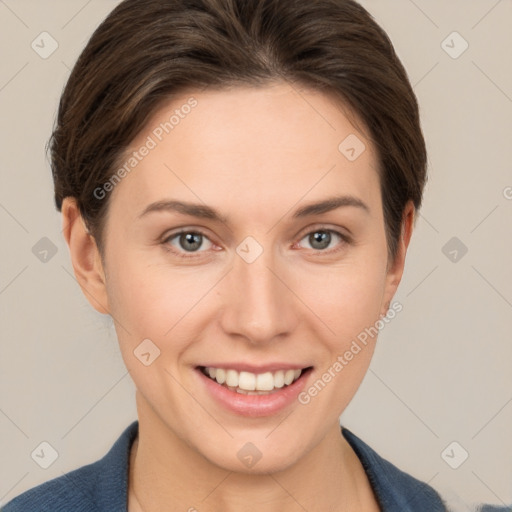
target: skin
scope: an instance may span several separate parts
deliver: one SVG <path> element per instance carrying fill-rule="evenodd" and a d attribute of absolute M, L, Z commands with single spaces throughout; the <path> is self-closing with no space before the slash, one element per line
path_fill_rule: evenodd
<path fill-rule="evenodd" d="M 129 481 L 129 511 L 193 510 L 219 512 L 264 510 L 270 512 L 380 510 L 358 457 L 340 433 L 339 416 L 353 398 L 369 366 L 375 345 L 374 337 L 307 406 L 296 402 L 277 414 L 252 419 L 232 413 L 213 401 L 199 382 L 196 365 L 237 360 L 261 364 L 279 360 L 313 367 L 306 389 L 344 353 L 358 334 L 385 315 L 402 276 L 406 253 L 414 223 L 414 208 L 409 202 L 404 211 L 402 236 L 395 261 L 388 261 L 376 152 L 368 139 L 352 125 L 344 110 L 326 94 L 278 82 L 259 88 L 246 87 L 183 94 L 160 108 L 130 147 L 131 152 L 139 148 L 155 128 L 193 95 L 199 104 L 116 186 L 110 199 L 103 258 L 81 219 L 73 198 L 66 198 L 62 209 L 64 230 L 77 280 L 94 308 L 114 318 L 123 359 L 135 383 L 140 435 L 132 448 Z M 170 198 L 210 205 L 227 217 L 225 224 L 167 210 L 139 216 L 150 203 Z M 292 213 L 300 207 L 335 195 L 351 195 L 366 203 L 368 210 L 349 205 L 321 214 L 295 219 Z M 135 358 L 133 351 L 147 337 L 161 350 L 160 356 L 148 367 Z M 367 149 L 352 163 L 337 148 L 350 133 L 365 143 Z M 249 235 L 263 247 L 263 253 L 252 263 L 245 262 L 235 249 Z M 205 233 L 202 245 L 196 253 L 173 234 L 181 228 Z M 249 441 L 263 454 L 256 465 L 247 469 L 236 454 Z M 322 229 L 350 235 L 349 243 L 334 234 L 325 250 L 308 235 Z"/>

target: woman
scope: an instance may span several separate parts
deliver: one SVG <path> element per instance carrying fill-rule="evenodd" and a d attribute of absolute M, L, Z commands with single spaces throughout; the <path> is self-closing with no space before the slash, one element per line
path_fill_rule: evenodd
<path fill-rule="evenodd" d="M 338 421 L 357 390 L 370 363 L 379 329 L 401 308 L 392 301 L 402 276 L 406 254 L 426 179 L 426 152 L 415 95 L 386 34 L 360 5 L 351 0 L 194 0 L 124 0 L 96 30 L 74 68 L 62 96 L 51 148 L 56 206 L 62 211 L 64 231 L 77 280 L 91 305 L 114 320 L 123 359 L 135 383 L 138 420 L 128 427 L 105 458 L 33 489 L 12 500 L 3 510 L 214 511 L 409 511 L 446 511 L 445 503 L 433 488 L 394 467 Z"/>

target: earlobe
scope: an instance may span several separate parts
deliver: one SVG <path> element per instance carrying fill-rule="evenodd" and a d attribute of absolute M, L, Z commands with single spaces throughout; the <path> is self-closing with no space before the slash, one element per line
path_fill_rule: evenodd
<path fill-rule="evenodd" d="M 406 254 L 414 227 L 415 211 L 414 204 L 410 201 L 406 204 L 402 218 L 402 222 L 401 235 L 398 241 L 396 255 L 395 259 L 390 264 L 387 273 L 386 282 L 386 286 L 381 314 L 383 317 L 387 314 L 393 297 L 402 278 L 405 265 Z"/>
<path fill-rule="evenodd" d="M 70 251 L 71 260 L 76 279 L 89 302 L 97 311 L 103 314 L 109 314 L 108 300 L 105 280 L 105 276 L 100 254 L 94 237 L 89 233 L 81 215 L 75 199 L 71 197 L 63 199 L 62 208 L 62 216 L 63 234 Z"/>

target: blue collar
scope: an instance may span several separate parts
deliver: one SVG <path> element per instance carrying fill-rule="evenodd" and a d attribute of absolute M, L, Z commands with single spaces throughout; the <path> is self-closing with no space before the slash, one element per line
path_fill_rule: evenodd
<path fill-rule="evenodd" d="M 427 510 L 431 512 L 446 512 L 446 507 L 439 495 L 433 488 L 402 471 L 380 456 L 368 445 L 345 427 L 341 427 L 341 432 L 354 450 L 361 462 L 383 512 L 414 512 L 420 510 Z M 122 489 L 123 496 L 127 496 L 127 472 L 123 470 L 128 467 L 131 446 L 138 432 L 138 421 L 135 421 L 127 428 L 107 455 L 102 459 L 105 473 L 113 467 L 111 478 L 115 480 L 101 479 L 104 490 L 101 495 L 112 495 L 114 488 Z"/>
<path fill-rule="evenodd" d="M 134 421 L 124 431 L 106 455 L 96 462 L 79 468 L 31 489 L 15 498 L 2 509 L 3 512 L 24 512 L 28 510 L 42 512 L 113 512 L 127 512 L 129 465 L 131 447 L 138 433 L 138 421 Z M 370 447 L 345 427 L 341 427 L 342 434 L 352 447 L 359 458 L 367 475 L 376 497 L 383 512 L 415 512 L 419 511 L 438 512 L 446 512 L 446 507 L 437 492 L 426 484 L 405 473 L 380 456 Z"/>
<path fill-rule="evenodd" d="M 447 511 L 446 505 L 436 491 L 425 483 L 404 472 L 379 455 L 368 445 L 349 430 L 342 426 L 342 434 L 349 443 L 359 458 L 362 464 L 382 510 L 385 512 L 389 511 L 412 512 L 416 511 L 443 512 Z"/>

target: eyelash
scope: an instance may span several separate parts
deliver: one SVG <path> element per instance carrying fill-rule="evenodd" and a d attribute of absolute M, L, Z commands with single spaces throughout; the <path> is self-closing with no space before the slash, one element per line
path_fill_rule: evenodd
<path fill-rule="evenodd" d="M 163 239 L 162 242 L 163 247 L 168 251 L 181 258 L 190 259 L 200 257 L 204 251 L 188 252 L 181 251 L 176 250 L 168 243 L 172 240 L 183 234 L 196 234 L 208 239 L 213 244 L 207 235 L 199 229 L 184 229 L 170 234 Z M 345 246 L 353 243 L 352 239 L 349 236 L 332 229 L 325 227 L 318 227 L 304 234 L 299 240 L 299 242 L 308 236 L 315 233 L 321 232 L 333 234 L 339 237 L 341 240 L 338 247 L 334 249 L 319 250 L 311 249 L 320 255 L 332 255 L 343 249 Z"/>

